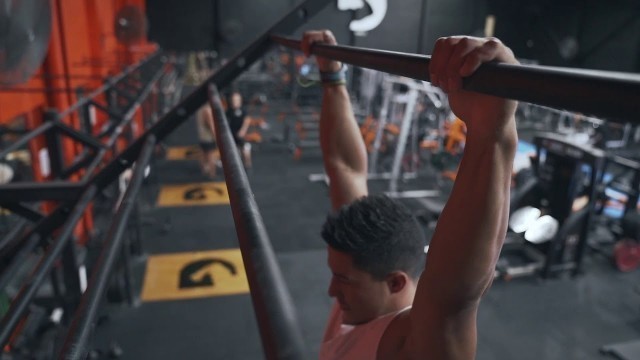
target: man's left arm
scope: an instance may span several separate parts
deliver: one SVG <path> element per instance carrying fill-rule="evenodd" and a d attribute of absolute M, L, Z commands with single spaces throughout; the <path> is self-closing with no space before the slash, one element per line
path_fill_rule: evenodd
<path fill-rule="evenodd" d="M 497 39 L 454 37 L 438 40 L 430 63 L 431 82 L 447 91 L 452 111 L 467 124 L 467 140 L 463 156 L 452 192 L 439 220 L 430 246 L 425 269 L 419 281 L 410 317 L 410 327 L 405 347 L 406 355 L 412 358 L 447 359 L 474 359 L 476 350 L 476 319 L 480 299 L 493 280 L 495 266 L 504 240 L 508 219 L 511 173 L 517 142 L 517 137 L 514 117 L 516 102 L 461 90 L 461 78 L 470 75 L 484 62 L 495 61 L 516 63 L 513 53 Z"/>

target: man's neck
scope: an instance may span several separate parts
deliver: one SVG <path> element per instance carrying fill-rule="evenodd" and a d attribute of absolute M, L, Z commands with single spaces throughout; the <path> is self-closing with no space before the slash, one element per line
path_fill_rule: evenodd
<path fill-rule="evenodd" d="M 412 305 L 416 290 L 416 285 L 412 283 L 407 285 L 407 287 L 400 292 L 394 295 L 390 300 L 387 310 L 386 314 L 392 313 L 396 313 Z"/>

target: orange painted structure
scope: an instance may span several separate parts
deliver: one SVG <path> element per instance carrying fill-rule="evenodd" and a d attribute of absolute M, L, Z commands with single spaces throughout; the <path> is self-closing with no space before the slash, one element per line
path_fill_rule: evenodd
<path fill-rule="evenodd" d="M 61 112 L 68 108 L 78 100 L 78 91 L 88 92 L 101 86 L 108 76 L 117 74 L 125 67 L 138 61 L 156 49 L 156 45 L 141 39 L 124 44 L 117 39 L 115 33 L 116 18 L 119 10 L 126 6 L 136 6 L 144 13 L 146 0 L 49 0 L 51 4 L 52 27 L 47 53 L 42 65 L 35 75 L 25 83 L 13 86 L 14 92 L 7 91 L 5 86 L 0 94 L 0 124 L 12 123 L 21 118 L 27 129 L 32 130 L 42 124 L 44 111 L 48 109 L 54 109 Z M 42 172 L 39 153 L 45 147 L 44 138 L 40 136 L 29 142 L 28 148 L 31 155 L 34 180 L 39 182 L 49 180 Z M 75 145 L 72 141 L 62 137 L 62 148 L 65 161 L 69 164 L 79 152 L 79 145 Z M 83 240 L 92 228 L 92 219 L 89 211 L 76 230 L 76 235 Z M 61 119 L 64 123 L 76 129 L 81 129 L 76 113 Z M 97 112 L 93 130 L 98 128 L 107 120 L 104 114 Z M 52 208 L 53 204 L 43 204 L 43 209 L 46 213 Z M 142 118 L 138 112 L 135 120 L 141 124 Z"/>

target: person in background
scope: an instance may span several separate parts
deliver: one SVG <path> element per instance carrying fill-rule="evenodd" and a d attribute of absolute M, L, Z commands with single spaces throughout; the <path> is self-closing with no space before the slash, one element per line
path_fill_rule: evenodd
<path fill-rule="evenodd" d="M 214 179 L 216 177 L 216 173 L 218 160 L 217 148 L 215 140 L 215 133 L 212 110 L 210 105 L 207 103 L 196 112 L 196 120 L 199 145 L 202 151 L 202 156 L 200 157 L 201 173 L 210 179 Z"/>
<path fill-rule="evenodd" d="M 252 165 L 251 154 L 251 144 L 245 141 L 244 139 L 250 124 L 250 120 L 242 106 L 242 95 L 237 91 L 233 91 L 230 96 L 226 113 L 227 119 L 237 147 L 242 156 L 242 158 L 245 168 L 250 169 Z"/>

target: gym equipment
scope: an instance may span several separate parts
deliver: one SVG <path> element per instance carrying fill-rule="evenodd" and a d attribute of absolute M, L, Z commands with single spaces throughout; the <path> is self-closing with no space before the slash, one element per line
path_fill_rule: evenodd
<path fill-rule="evenodd" d="M 360 106 L 354 106 L 361 113 L 366 115 L 374 113 L 373 108 L 373 103 L 384 78 L 384 73 L 366 68 L 358 68 L 358 85 L 357 90 L 358 100 L 356 104 Z"/>
<path fill-rule="evenodd" d="M 533 221 L 528 228 L 524 233 L 524 239 L 531 243 L 535 244 L 539 244 L 547 241 L 552 239 L 556 234 L 558 230 L 559 226 L 559 222 L 554 218 L 549 215 L 544 215 Z"/>
<path fill-rule="evenodd" d="M 417 124 L 416 106 L 421 95 L 429 99 L 434 108 L 440 109 L 445 106 L 446 96 L 438 89 L 426 83 L 407 78 L 385 75 L 382 82 L 383 94 L 383 103 L 376 129 L 376 134 L 369 160 L 369 179 L 389 179 L 388 196 L 400 198 L 413 198 L 437 196 L 439 191 L 431 190 L 399 191 L 398 180 L 405 179 L 417 177 L 417 166 L 419 154 L 419 138 Z M 399 128 L 399 132 L 396 137 L 392 160 L 389 171 L 379 172 L 380 164 L 385 161 L 380 158 L 382 145 L 385 138 L 387 125 L 395 122 Z M 396 122 L 394 117 L 399 107 L 401 109 L 402 119 Z M 406 92 L 400 92 L 396 89 L 400 86 L 406 88 Z M 408 166 L 402 167 L 408 157 Z"/>
<path fill-rule="evenodd" d="M 591 238 L 589 242 L 590 249 L 611 259 L 618 270 L 625 272 L 633 271 L 640 266 L 640 214 L 638 210 L 638 203 L 640 196 L 640 163 L 613 155 L 607 158 L 604 168 L 606 180 L 601 185 L 599 191 L 599 203 L 595 211 L 599 218 L 599 223 L 611 233 L 611 239 Z"/>
<path fill-rule="evenodd" d="M 40 183 L 23 181 L 0 185 L 0 192 L 4 192 L 0 206 L 33 223 L 29 226 L 20 225 L 7 237 L 2 240 L 1 252 L 3 265 L 0 280 L 2 290 L 18 279 L 12 276 L 25 266 L 33 270 L 24 280 L 25 284 L 13 298 L 10 306 L 3 318 L 0 333 L 0 341 L 3 346 L 12 342 L 15 334 L 21 333 L 18 327 L 42 284 L 50 279 L 53 296 L 46 295 L 47 300 L 64 311 L 62 322 L 67 325 L 74 308 L 78 305 L 86 281 L 84 248 L 75 246 L 74 229 L 98 193 L 109 185 L 130 164 L 121 162 L 112 180 L 96 180 L 96 173 L 103 173 L 103 161 L 114 161 L 120 151 L 119 145 L 126 145 L 128 139 L 135 136 L 134 126 L 150 126 L 160 102 L 159 96 L 151 95 L 153 88 L 159 85 L 160 79 L 170 65 L 158 54 L 154 54 L 137 64 L 125 69 L 123 73 L 110 79 L 106 85 L 86 95 L 80 94 L 78 102 L 63 112 L 46 111 L 42 125 L 9 144 L 0 153 L 0 159 L 8 158 L 15 151 L 24 147 L 30 140 L 44 135 L 49 166 L 45 175 L 51 177 L 50 182 Z M 69 164 L 65 163 L 60 143 L 62 135 L 75 142 L 74 146 L 82 147 L 82 152 Z M 47 215 L 27 202 L 60 199 L 58 206 Z M 95 117 L 91 109 L 103 111 L 108 119 L 100 134 L 94 134 Z M 78 117 L 82 126 L 78 129 L 67 125 L 61 120 L 70 115 Z M 38 262 L 30 265 L 27 261 L 36 248 L 45 247 Z M 69 180 L 70 176 L 82 170 L 84 174 L 75 181 Z M 56 312 L 55 307 L 47 305 L 45 310 L 47 314 Z M 50 234 L 58 228 L 59 236 L 52 240 Z M 144 116 L 144 121 L 134 124 L 139 114 Z M 62 223 L 68 220 L 66 227 L 60 228 Z M 128 96 L 127 88 L 135 97 Z M 46 354 L 51 355 L 54 350 L 49 350 Z M 62 265 L 54 268 L 56 262 Z"/>
<path fill-rule="evenodd" d="M 289 145 L 295 160 L 300 160 L 304 152 L 310 150 L 320 150 L 319 119 L 319 114 L 317 110 L 311 107 L 296 107 L 297 118 L 293 129 L 295 135 Z"/>
<path fill-rule="evenodd" d="M 399 191 L 399 181 L 417 178 L 420 159 L 420 134 L 426 133 L 428 129 L 419 129 L 417 107 L 420 100 L 426 103 L 426 116 L 439 129 L 445 119 L 445 115 L 450 113 L 446 96 L 440 89 L 434 87 L 427 83 L 406 78 L 383 74 L 381 78 L 382 95 L 383 99 L 378 121 L 369 115 L 360 127 L 368 147 L 369 157 L 369 172 L 366 177 L 370 180 L 389 180 L 389 185 L 386 194 L 391 197 L 402 198 L 417 198 L 430 197 L 440 195 L 437 189 L 403 191 Z M 308 177 L 311 182 L 323 181 L 327 184 L 328 179 L 325 174 L 312 174 Z M 306 126 L 314 130 L 318 129 L 317 119 L 313 123 Z"/>
<path fill-rule="evenodd" d="M 565 137 L 554 134 L 542 134 L 534 138 L 536 149 L 536 155 L 533 167 L 533 177 L 512 194 L 510 226 L 512 232 L 508 234 L 496 270 L 496 275 L 508 279 L 520 276 L 539 274 L 544 278 L 570 270 L 575 276 L 580 272 L 590 219 L 594 209 L 598 186 L 601 180 L 605 157 L 605 153 L 601 150 L 572 142 Z M 581 207 L 573 208 L 582 201 Z M 523 231 L 524 235 L 516 234 Z"/>
<path fill-rule="evenodd" d="M 509 226 L 512 231 L 516 233 L 523 233 L 528 230 L 535 221 L 535 220 L 539 218 L 541 214 L 540 210 L 531 206 L 526 206 L 517 210 L 510 215 Z"/>

